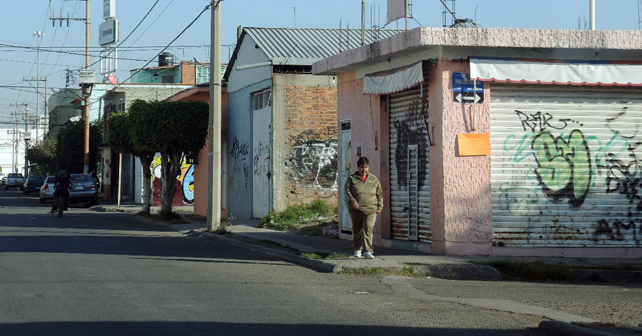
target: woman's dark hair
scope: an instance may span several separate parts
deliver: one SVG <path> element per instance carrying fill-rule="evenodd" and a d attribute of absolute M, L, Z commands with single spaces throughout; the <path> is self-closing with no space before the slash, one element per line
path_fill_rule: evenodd
<path fill-rule="evenodd" d="M 357 162 L 357 167 L 359 167 L 367 165 L 369 166 L 369 161 L 367 157 L 360 157 Z"/>

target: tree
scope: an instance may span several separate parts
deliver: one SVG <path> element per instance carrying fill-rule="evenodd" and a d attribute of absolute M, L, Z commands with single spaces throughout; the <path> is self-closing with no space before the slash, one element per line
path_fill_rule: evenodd
<path fill-rule="evenodd" d="M 107 140 L 110 147 L 114 150 L 120 153 L 129 153 L 139 158 L 143 167 L 143 198 L 142 213 L 150 215 L 151 202 L 150 202 L 152 190 L 151 189 L 151 166 L 155 152 L 151 151 L 138 150 L 132 142 L 132 130 L 134 122 L 131 121 L 130 114 L 126 113 L 116 113 L 110 115 L 107 121 L 108 129 Z M 130 111 L 140 109 L 139 102 L 134 102 L 130 107 Z"/>
<path fill-rule="evenodd" d="M 83 122 L 73 122 L 61 129 L 57 135 L 56 152 L 56 168 L 66 167 L 70 173 L 82 173 L 84 169 L 84 150 L 85 128 Z M 90 130 L 89 171 L 96 171 L 97 165 L 99 147 L 102 140 L 102 134 L 99 126 L 93 125 Z"/>
<path fill-rule="evenodd" d="M 56 156 L 56 139 L 44 139 L 29 146 L 26 155 L 28 161 L 35 165 L 35 172 L 39 174 L 48 175 L 52 175 L 57 171 Z"/>
<path fill-rule="evenodd" d="M 209 117 L 209 108 L 207 103 L 202 102 L 180 101 L 175 102 L 167 101 L 159 101 L 145 102 L 137 99 L 129 107 L 132 142 L 135 148 L 141 151 L 160 152 L 161 156 L 162 187 L 161 192 L 161 215 L 169 217 L 172 211 L 172 203 L 176 188 L 176 180 L 180 175 L 180 169 L 186 153 L 196 152 L 204 147 L 207 137 L 207 128 Z"/>

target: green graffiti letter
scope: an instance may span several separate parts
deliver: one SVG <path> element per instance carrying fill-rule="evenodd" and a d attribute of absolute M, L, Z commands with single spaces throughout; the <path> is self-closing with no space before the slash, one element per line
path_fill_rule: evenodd
<path fill-rule="evenodd" d="M 533 152 L 538 165 L 535 172 L 544 192 L 548 196 L 557 200 L 568 196 L 571 207 L 578 207 L 582 205 L 589 189 L 592 177 L 592 173 L 589 148 L 582 132 L 578 130 L 573 130 L 568 137 L 568 141 L 564 140 L 562 136 L 556 138 L 549 132 L 542 132 L 533 139 L 532 146 Z"/>

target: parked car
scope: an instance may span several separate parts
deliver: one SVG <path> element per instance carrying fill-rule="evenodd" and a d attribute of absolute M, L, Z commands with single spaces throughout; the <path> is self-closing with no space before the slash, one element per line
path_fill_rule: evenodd
<path fill-rule="evenodd" d="M 54 184 L 55 180 L 55 176 L 47 176 L 44 183 L 41 186 L 39 190 L 39 196 L 40 203 L 44 203 L 48 200 L 53 200 Z"/>
<path fill-rule="evenodd" d="M 16 188 L 20 190 L 22 190 L 25 181 L 23 175 L 19 173 L 12 173 L 8 174 L 4 185 L 4 189 L 7 190 L 10 188 Z"/>
<path fill-rule="evenodd" d="M 5 184 L 6 180 L 6 176 L 2 176 L 1 180 L 0 181 L 0 186 L 2 186 L 2 188 Z"/>
<path fill-rule="evenodd" d="M 24 183 L 23 188 L 23 194 L 27 194 L 30 192 L 38 192 L 43 184 L 45 180 L 45 176 L 41 175 L 30 175 L 26 180 Z"/>
<path fill-rule="evenodd" d="M 70 189 L 70 203 L 86 202 L 90 202 L 92 204 L 98 204 L 98 191 L 96 182 L 94 178 L 89 174 L 71 174 L 70 177 L 75 186 Z"/>

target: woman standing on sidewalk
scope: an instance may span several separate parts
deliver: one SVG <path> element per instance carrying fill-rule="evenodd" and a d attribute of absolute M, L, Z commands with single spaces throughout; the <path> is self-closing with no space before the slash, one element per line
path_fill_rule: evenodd
<path fill-rule="evenodd" d="M 369 259 L 373 259 L 373 232 L 376 221 L 377 214 L 380 214 L 383 208 L 383 194 L 381 186 L 376 176 L 370 173 L 369 160 L 365 157 L 360 157 L 357 163 L 358 171 L 350 175 L 345 185 L 345 193 L 349 207 L 349 211 L 353 225 L 354 257 L 362 257 L 362 250 L 365 250 L 364 256 Z"/>

